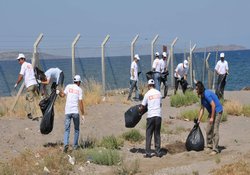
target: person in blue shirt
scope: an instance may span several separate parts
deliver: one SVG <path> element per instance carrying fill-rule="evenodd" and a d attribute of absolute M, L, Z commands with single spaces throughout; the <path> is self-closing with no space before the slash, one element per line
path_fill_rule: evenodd
<path fill-rule="evenodd" d="M 206 108 L 209 114 L 208 115 L 208 121 L 206 129 L 206 133 L 207 137 L 206 139 L 207 143 L 207 148 L 213 149 L 212 150 L 211 155 L 215 155 L 215 154 L 219 153 L 218 145 L 219 141 L 219 127 L 223 111 L 223 108 L 220 102 L 220 101 L 215 93 L 211 91 L 206 89 L 201 81 L 196 82 L 196 91 L 198 95 L 201 99 L 201 107 L 199 113 L 198 122 L 200 122 L 204 114 L 204 108 Z"/>

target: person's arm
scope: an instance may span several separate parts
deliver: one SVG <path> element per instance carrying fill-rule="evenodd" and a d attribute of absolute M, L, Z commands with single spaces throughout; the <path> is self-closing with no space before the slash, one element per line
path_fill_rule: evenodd
<path fill-rule="evenodd" d="M 48 79 L 47 77 L 46 81 L 41 81 L 41 84 L 48 85 L 50 81 L 49 77 Z"/>
<path fill-rule="evenodd" d="M 134 68 L 131 69 L 131 74 L 134 79 L 135 77 L 134 71 L 135 73 Z"/>
<path fill-rule="evenodd" d="M 23 75 L 21 74 L 19 74 L 18 77 L 16 84 L 17 85 L 22 81 L 23 77 Z"/>
<path fill-rule="evenodd" d="M 201 120 L 203 116 L 204 112 L 204 106 L 201 106 L 199 113 L 198 122 L 198 124 Z"/>
<path fill-rule="evenodd" d="M 84 107 L 83 100 L 79 100 L 79 107 L 82 115 L 84 115 Z"/>
<path fill-rule="evenodd" d="M 210 124 L 212 124 L 214 120 L 215 116 L 215 105 L 214 101 L 211 101 L 210 106 L 211 104 L 211 111 Z"/>
<path fill-rule="evenodd" d="M 65 97 L 65 93 L 62 91 L 56 90 L 60 92 L 59 93 L 58 95 L 61 97 Z"/>

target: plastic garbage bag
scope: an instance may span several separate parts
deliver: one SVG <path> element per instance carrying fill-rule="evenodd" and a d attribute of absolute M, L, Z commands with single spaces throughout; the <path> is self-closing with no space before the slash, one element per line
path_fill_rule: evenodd
<path fill-rule="evenodd" d="M 39 105 L 43 115 L 40 125 L 40 132 L 43 134 L 48 134 L 53 130 L 54 116 L 54 103 L 56 99 L 57 96 L 56 91 L 57 90 L 53 89 L 49 97 L 46 98 L 40 101 Z"/>
<path fill-rule="evenodd" d="M 124 116 L 125 118 L 125 127 L 130 128 L 132 128 L 136 126 L 139 121 L 140 121 L 143 114 L 147 112 L 147 106 L 144 111 L 140 112 L 139 107 L 142 105 L 136 105 L 131 107 L 125 112 Z"/>
<path fill-rule="evenodd" d="M 36 66 L 34 70 L 35 76 L 35 78 L 38 80 L 45 81 L 46 77 L 45 73 L 43 73 L 45 72 L 41 70 L 37 67 Z"/>
<path fill-rule="evenodd" d="M 190 132 L 186 140 L 186 149 L 189 151 L 193 150 L 196 151 L 200 151 L 204 150 L 204 138 L 198 122 L 196 118 L 194 121 L 194 124 L 195 122 L 194 126 Z"/>
<path fill-rule="evenodd" d="M 153 79 L 153 73 L 155 72 L 152 71 L 150 71 L 146 73 L 146 76 L 147 80 L 152 79 Z"/>

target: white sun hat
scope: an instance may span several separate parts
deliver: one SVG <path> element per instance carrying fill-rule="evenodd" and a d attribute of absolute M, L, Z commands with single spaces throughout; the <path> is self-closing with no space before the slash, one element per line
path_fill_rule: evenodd
<path fill-rule="evenodd" d="M 185 68 L 188 68 L 189 64 L 187 60 L 183 60 L 185 61 L 183 63 Z"/>
<path fill-rule="evenodd" d="M 157 52 L 156 51 L 155 56 L 159 56 L 159 52 Z"/>
<path fill-rule="evenodd" d="M 75 75 L 74 78 L 74 82 L 82 82 L 80 75 Z"/>
<path fill-rule="evenodd" d="M 140 60 L 140 58 L 138 54 L 135 54 L 134 58 L 137 58 L 135 59 Z"/>
<path fill-rule="evenodd" d="M 25 58 L 25 55 L 22 53 L 20 53 L 16 59 L 18 60 L 22 58 Z"/>
<path fill-rule="evenodd" d="M 163 52 L 162 55 L 163 57 L 167 57 L 167 53 L 165 52 Z"/>
<path fill-rule="evenodd" d="M 224 58 L 225 56 L 225 54 L 224 53 L 220 53 L 220 58 Z"/>

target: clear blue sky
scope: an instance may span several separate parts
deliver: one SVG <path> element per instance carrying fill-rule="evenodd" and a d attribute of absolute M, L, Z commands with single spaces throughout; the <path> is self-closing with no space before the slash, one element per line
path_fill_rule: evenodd
<path fill-rule="evenodd" d="M 38 1 L 34 0 L 0 0 L 0 47 L 14 47 L 19 46 L 28 47 L 37 37 L 42 32 L 46 38 L 50 38 L 51 45 L 56 46 L 62 45 L 62 43 L 71 43 L 76 35 L 80 33 L 83 41 L 85 38 L 89 43 L 94 42 L 100 43 L 108 33 L 112 38 L 118 42 L 125 42 L 130 41 L 138 33 L 142 38 L 151 40 L 157 34 L 168 42 L 172 41 L 176 36 L 181 40 L 179 41 L 196 43 L 198 47 L 203 47 L 220 44 L 237 44 L 250 48 L 250 23 L 248 18 L 250 17 L 250 0 L 97 0 L 42 0 Z"/>

